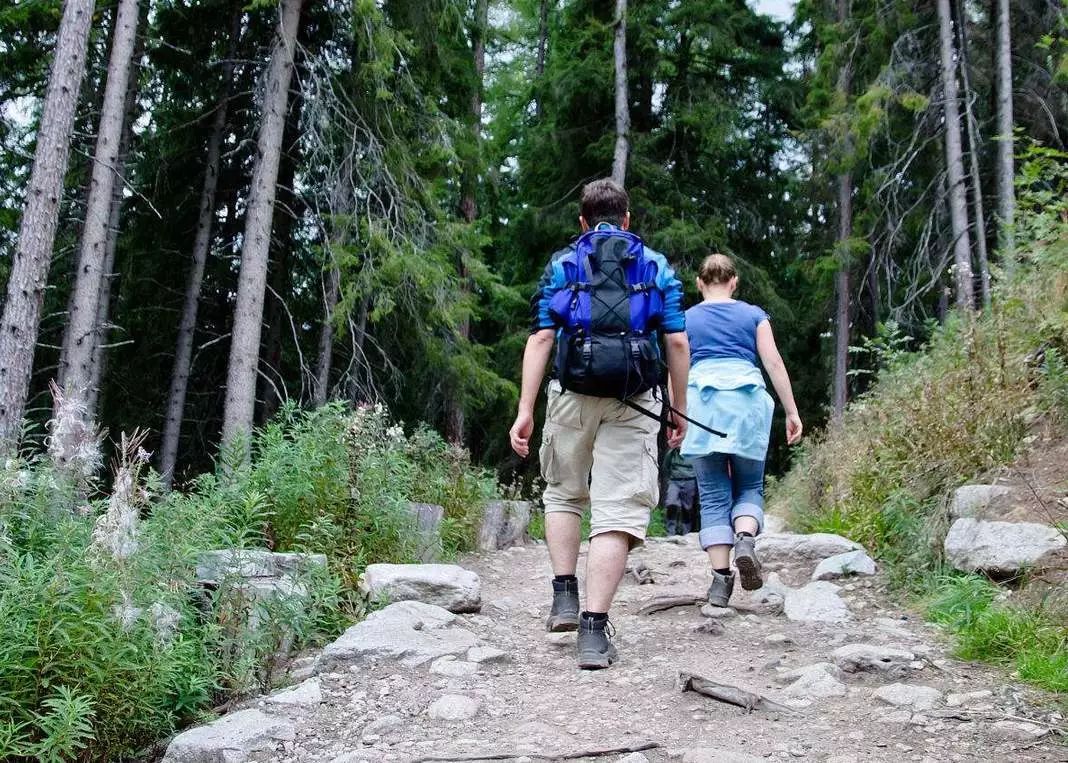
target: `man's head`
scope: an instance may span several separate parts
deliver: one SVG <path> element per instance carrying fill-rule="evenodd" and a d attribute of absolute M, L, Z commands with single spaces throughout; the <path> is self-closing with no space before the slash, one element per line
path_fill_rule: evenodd
<path fill-rule="evenodd" d="M 630 220 L 628 195 L 624 188 L 614 181 L 606 178 L 593 181 L 583 187 L 580 202 L 580 224 L 584 231 L 602 222 L 610 223 L 624 229 L 628 229 Z"/>

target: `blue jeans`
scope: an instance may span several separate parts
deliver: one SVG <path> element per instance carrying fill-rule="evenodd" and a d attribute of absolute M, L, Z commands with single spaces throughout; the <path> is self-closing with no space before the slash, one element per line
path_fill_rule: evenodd
<path fill-rule="evenodd" d="M 700 542 L 703 549 L 716 545 L 734 545 L 734 535 L 733 523 L 739 516 L 749 516 L 756 519 L 760 531 L 764 525 L 764 461 L 744 458 L 729 454 L 713 453 L 705 456 L 691 459 L 695 469 L 699 492 L 701 521 Z"/>

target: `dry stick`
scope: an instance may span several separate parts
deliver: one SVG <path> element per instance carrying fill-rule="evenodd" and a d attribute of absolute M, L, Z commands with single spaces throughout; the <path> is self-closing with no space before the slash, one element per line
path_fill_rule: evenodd
<path fill-rule="evenodd" d="M 679 672 L 679 685 L 682 691 L 692 691 L 726 703 L 738 706 L 750 712 L 756 709 L 776 712 L 795 713 L 793 709 L 775 702 L 763 696 L 732 686 L 715 682 L 705 678 L 684 672 Z"/>
<path fill-rule="evenodd" d="M 636 615 L 650 615 L 662 611 L 679 607 L 692 606 L 698 605 L 704 602 L 704 597 L 696 594 L 684 594 L 682 595 L 675 595 L 657 596 L 650 599 L 641 604 L 636 611 Z"/>
<path fill-rule="evenodd" d="M 411 763 L 460 763 L 464 761 L 502 760 L 511 760 L 525 757 L 552 760 L 574 760 L 589 757 L 599 757 L 645 751 L 660 748 L 660 744 L 656 742 L 646 742 L 638 745 L 608 749 L 601 749 L 552 754 L 522 753 L 494 753 L 454 756 L 426 756 L 414 759 Z"/>

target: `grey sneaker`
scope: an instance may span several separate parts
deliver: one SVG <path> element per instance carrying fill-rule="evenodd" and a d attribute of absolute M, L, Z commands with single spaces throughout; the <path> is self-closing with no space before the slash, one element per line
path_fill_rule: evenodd
<path fill-rule="evenodd" d="M 734 561 L 740 577 L 742 588 L 748 591 L 759 589 L 763 584 L 761 565 L 755 553 L 755 539 L 752 535 L 736 535 L 734 550 Z"/>
<path fill-rule="evenodd" d="M 617 651 L 610 639 L 614 634 L 614 629 L 608 620 L 597 622 L 588 617 L 581 621 L 577 638 L 578 668 L 589 670 L 603 669 L 608 667 L 617 659 Z"/>
<path fill-rule="evenodd" d="M 577 581 L 565 581 L 560 583 L 553 581 L 553 599 L 550 613 L 546 622 L 548 632 L 559 632 L 574 631 L 578 629 L 579 623 L 580 604 Z"/>
<path fill-rule="evenodd" d="M 715 607 L 727 607 L 733 591 L 735 577 L 733 573 L 725 576 L 712 570 L 713 581 L 708 590 L 707 595 L 707 599 L 709 604 Z"/>

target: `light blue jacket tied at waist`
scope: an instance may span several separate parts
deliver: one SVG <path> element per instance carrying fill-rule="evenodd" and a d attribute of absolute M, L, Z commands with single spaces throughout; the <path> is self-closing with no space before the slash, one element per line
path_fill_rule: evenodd
<path fill-rule="evenodd" d="M 767 391 L 763 376 L 759 368 L 747 360 L 732 358 L 711 358 L 698 362 L 689 371 L 687 396 L 687 411 L 690 418 L 727 434 L 725 438 L 714 435 L 692 424 L 688 428 L 681 450 L 682 456 L 699 457 L 714 453 L 726 453 L 761 461 L 766 459 L 770 436 L 774 403 Z"/>

